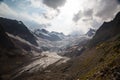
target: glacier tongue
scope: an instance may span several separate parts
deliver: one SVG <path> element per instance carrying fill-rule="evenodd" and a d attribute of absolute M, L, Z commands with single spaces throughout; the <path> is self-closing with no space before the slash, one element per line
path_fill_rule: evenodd
<path fill-rule="evenodd" d="M 17 75 L 16 75 L 12 78 L 15 78 L 19 76 L 25 72 L 31 73 L 34 72 L 41 70 L 52 64 L 56 62 L 59 62 L 55 64 L 57 65 L 63 63 L 64 63 L 69 60 L 69 58 L 60 56 L 55 52 L 51 52 L 47 51 L 45 53 L 44 51 L 41 55 L 42 57 L 41 58 L 34 61 L 27 65 L 23 67 L 18 70 Z"/>
<path fill-rule="evenodd" d="M 40 70 L 43 68 L 45 68 L 50 65 L 58 61 L 58 60 L 64 60 L 62 59 L 66 60 L 70 60 L 66 57 L 63 57 L 58 55 L 56 52 L 51 52 L 48 51 L 44 52 L 41 54 L 43 57 L 37 60 L 36 60 L 30 64 L 24 67 L 23 68 L 24 71 L 32 72 Z M 63 62 L 64 62 L 65 61 L 63 61 Z M 62 63 L 62 62 L 61 61 L 61 63 Z"/>

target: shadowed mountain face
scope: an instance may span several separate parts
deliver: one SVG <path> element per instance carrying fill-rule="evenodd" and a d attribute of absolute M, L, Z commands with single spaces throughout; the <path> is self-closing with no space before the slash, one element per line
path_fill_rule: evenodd
<path fill-rule="evenodd" d="M 5 32 L 1 24 L 0 25 L 0 46 L 4 48 L 10 49 L 16 47 L 14 45 L 8 36 Z"/>
<path fill-rule="evenodd" d="M 96 45 L 96 44 L 107 40 L 119 34 L 120 34 L 120 11 L 113 20 L 109 22 L 104 22 L 102 26 L 98 29 L 95 35 L 91 41 L 90 44 L 92 46 Z"/>
<path fill-rule="evenodd" d="M 32 44 L 37 45 L 36 39 L 33 35 L 24 24 L 20 21 L 13 20 L 2 18 L 0 18 L 0 23 L 2 24 L 5 31 L 6 32 L 7 32 L 15 36 L 18 36 L 26 40 L 27 41 L 28 41 Z"/>

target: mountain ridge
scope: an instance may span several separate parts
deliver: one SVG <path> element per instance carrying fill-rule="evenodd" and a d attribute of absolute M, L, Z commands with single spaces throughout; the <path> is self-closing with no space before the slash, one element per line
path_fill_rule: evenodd
<path fill-rule="evenodd" d="M 62 40 L 61 36 L 65 37 L 64 36 L 66 35 L 60 33 L 54 32 L 50 32 L 44 29 L 37 29 L 33 31 L 34 34 L 39 37 L 45 39 L 52 41 L 58 41 Z"/>
<path fill-rule="evenodd" d="M 13 35 L 18 36 L 26 40 L 27 41 L 28 41 L 32 44 L 36 45 L 37 46 L 38 45 L 36 41 L 36 38 L 34 36 L 24 24 L 22 21 L 13 20 L 5 18 L 0 17 L 0 23 L 2 24 L 5 31 L 6 32 L 7 32 Z"/>
<path fill-rule="evenodd" d="M 93 46 L 99 43 L 107 40 L 118 34 L 119 34 L 120 28 L 120 11 L 115 17 L 114 19 L 109 22 L 104 22 L 101 27 L 97 30 L 95 35 L 91 41 L 90 40 L 90 45 Z"/>

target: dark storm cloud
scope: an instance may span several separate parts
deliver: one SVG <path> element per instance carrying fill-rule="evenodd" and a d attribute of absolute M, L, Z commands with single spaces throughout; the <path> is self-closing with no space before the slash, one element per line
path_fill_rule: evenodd
<path fill-rule="evenodd" d="M 59 7 L 64 5 L 66 1 L 67 0 L 43 0 L 43 3 L 47 5 L 47 6 L 55 9 Z"/>
<path fill-rule="evenodd" d="M 105 20 L 111 17 L 112 19 L 114 16 L 114 14 L 120 10 L 120 3 L 119 5 L 120 0 L 101 0 L 96 12 L 96 16 L 97 16 L 103 19 L 104 20 Z"/>

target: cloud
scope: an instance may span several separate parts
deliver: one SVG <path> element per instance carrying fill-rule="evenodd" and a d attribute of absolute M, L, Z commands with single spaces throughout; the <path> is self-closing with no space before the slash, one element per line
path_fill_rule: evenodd
<path fill-rule="evenodd" d="M 43 17 L 46 19 L 51 20 L 58 16 L 60 12 L 57 8 L 56 10 L 51 9 L 53 10 L 49 9 L 51 10 L 48 9 L 44 14 L 43 12 Z"/>
<path fill-rule="evenodd" d="M 42 4 L 42 0 L 29 0 L 26 2 L 30 2 L 32 7 L 36 8 L 40 8 Z"/>
<path fill-rule="evenodd" d="M 0 2 L 0 16 L 8 18 L 20 20 L 22 21 L 29 26 L 40 26 L 40 24 L 48 24 L 50 23 L 51 25 L 48 29 L 48 30 L 53 31 L 63 32 L 67 34 L 68 34 L 73 31 L 79 31 L 83 33 L 87 31 L 88 29 L 93 27 L 97 28 L 105 21 L 107 21 L 113 19 L 115 15 L 120 9 L 120 0 L 0 0 L 1 4 Z M 5 2 L 2 2 L 3 1 Z M 37 24 L 39 25 L 36 25 Z"/>
<path fill-rule="evenodd" d="M 0 0 L 0 4 L 2 2 L 4 2 L 4 0 Z"/>
<path fill-rule="evenodd" d="M 5 17 L 5 16 L 9 18 L 13 17 L 14 18 L 13 16 L 17 16 L 17 13 L 10 8 L 4 3 L 1 3 L 0 6 L 0 16 Z"/>
<path fill-rule="evenodd" d="M 85 10 L 83 14 L 85 15 L 83 16 L 89 17 L 93 15 L 93 9 L 89 9 Z"/>
<path fill-rule="evenodd" d="M 78 22 L 80 19 L 85 18 L 83 20 L 85 21 L 90 19 L 92 17 L 93 13 L 93 9 L 87 9 L 86 11 L 85 9 L 83 13 L 81 10 L 76 14 L 74 15 L 72 20 L 75 22 Z"/>
<path fill-rule="evenodd" d="M 117 1 L 120 5 L 120 0 L 118 0 Z"/>
<path fill-rule="evenodd" d="M 0 17 L 3 17 L 11 19 L 16 19 L 20 21 L 23 21 L 25 25 L 27 25 L 29 27 L 39 28 L 41 24 L 48 24 L 49 23 L 48 20 L 47 20 L 38 14 L 39 13 L 30 14 L 26 12 L 18 12 L 9 7 L 7 4 L 3 3 L 1 3 L 0 6 Z"/>
<path fill-rule="evenodd" d="M 83 21 L 86 23 L 87 22 L 89 22 L 89 25 L 94 26 L 94 27 L 102 23 L 102 22 L 110 20 L 114 18 L 115 14 L 119 12 L 120 10 L 120 3 L 119 5 L 120 1 L 120 0 L 92 0 L 93 2 L 91 6 L 89 5 L 84 6 L 84 8 L 81 12 L 81 10 L 77 11 L 79 12 L 73 16 L 73 20 L 76 24 L 77 23 L 82 20 Z M 90 2 L 88 0 L 85 1 Z"/>
<path fill-rule="evenodd" d="M 104 20 L 109 20 L 107 19 L 113 18 L 117 11 L 118 12 L 120 10 L 120 6 L 118 2 L 120 2 L 120 0 L 100 0 L 99 4 L 96 9 L 96 16 Z"/>
<path fill-rule="evenodd" d="M 56 9 L 59 7 L 63 6 L 65 4 L 66 0 L 43 0 L 43 3 L 47 5 L 49 7 Z"/>
<path fill-rule="evenodd" d="M 0 0 L 0 2 L 3 2 L 5 0 Z"/>
<path fill-rule="evenodd" d="M 33 20 L 33 18 L 29 15 L 26 13 L 25 12 L 19 13 L 10 8 L 7 4 L 3 3 L 0 4 L 0 9 L 1 13 L 0 11 L 0 17 L 3 17 L 12 19 L 23 20 L 21 21 Z"/>
<path fill-rule="evenodd" d="M 102 22 L 98 21 L 96 19 L 92 21 L 91 26 L 96 29 L 98 29 L 102 24 Z"/>
<path fill-rule="evenodd" d="M 29 8 L 30 12 L 35 13 L 37 13 L 41 16 L 43 16 L 41 17 L 49 20 L 51 20 L 58 16 L 60 12 L 60 10 L 56 8 L 56 9 L 50 7 L 44 3 L 44 0 L 28 0 L 27 2 L 31 3 L 30 6 L 32 7 L 29 7 L 26 9 L 28 12 L 28 8 Z M 52 2 L 52 0 L 47 0 L 50 1 Z M 22 2 L 22 4 L 23 4 L 23 3 Z M 53 2 L 53 4 L 54 4 L 54 3 Z M 29 6 L 29 5 L 28 4 L 28 6 Z M 26 6 L 25 5 L 25 7 L 26 7 Z"/>
<path fill-rule="evenodd" d="M 75 22 L 77 22 L 82 16 L 82 12 L 80 10 L 78 13 L 74 15 L 72 20 Z"/>
<path fill-rule="evenodd" d="M 72 21 L 74 22 L 76 30 L 75 28 L 74 32 L 79 30 L 86 31 L 86 29 L 93 28 L 98 29 L 103 23 L 103 22 L 112 20 L 115 16 L 120 10 L 120 0 L 91 0 L 89 3 L 89 0 L 84 0 L 86 1 L 82 4 L 84 4 L 82 9 L 79 9 L 77 13 L 74 15 L 73 16 Z M 76 28 L 76 26 L 79 26 L 79 28 Z"/>

